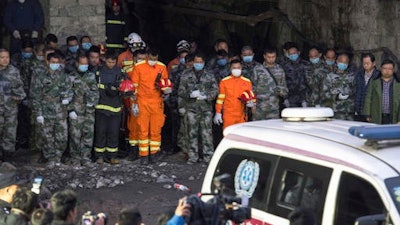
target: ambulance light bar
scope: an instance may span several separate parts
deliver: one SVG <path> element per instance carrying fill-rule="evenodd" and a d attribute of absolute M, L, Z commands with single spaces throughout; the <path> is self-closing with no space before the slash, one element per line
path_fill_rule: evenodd
<path fill-rule="evenodd" d="M 382 140 L 387 140 L 400 139 L 400 125 L 373 125 L 369 126 L 354 126 L 349 128 L 348 132 L 354 136 L 364 139 L 379 141 Z"/>

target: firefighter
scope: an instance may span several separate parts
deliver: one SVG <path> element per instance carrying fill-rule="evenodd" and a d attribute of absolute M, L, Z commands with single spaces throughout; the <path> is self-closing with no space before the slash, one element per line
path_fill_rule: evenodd
<path fill-rule="evenodd" d="M 118 66 L 122 68 L 123 72 L 128 73 L 132 71 L 134 66 L 134 54 L 136 51 L 145 49 L 146 45 L 145 43 L 140 36 L 136 33 L 132 33 L 128 35 L 128 40 L 127 40 L 129 48 L 118 56 Z"/>
<path fill-rule="evenodd" d="M 113 49 L 118 52 L 120 52 L 124 50 L 125 49 L 125 45 L 126 35 L 127 34 L 124 16 L 121 10 L 121 4 L 120 0 L 112 0 L 112 10 L 106 13 L 106 48 L 109 49 Z"/>
<path fill-rule="evenodd" d="M 116 158 L 118 150 L 120 121 L 121 121 L 122 103 L 119 91 L 119 86 L 121 81 L 124 80 L 124 75 L 121 71 L 121 68 L 116 65 L 117 61 L 117 53 L 112 49 L 106 51 L 105 58 L 105 66 L 102 67 L 99 72 L 99 81 L 98 86 L 100 94 L 99 103 L 95 106 L 96 110 L 95 121 L 95 136 L 94 149 L 98 164 L 102 164 L 105 160 L 111 164 L 118 164 L 119 160 Z"/>
<path fill-rule="evenodd" d="M 248 92 L 252 91 L 252 84 L 250 80 L 242 76 L 242 65 L 241 61 L 237 60 L 232 60 L 230 68 L 231 72 L 231 75 L 221 80 L 219 87 L 219 92 L 215 107 L 216 113 L 214 117 L 214 123 L 218 125 L 223 124 L 223 129 L 231 125 L 244 122 L 246 121 L 246 116 L 247 108 L 251 108 L 255 106 L 255 99 L 249 99 L 245 102 L 241 101 L 241 96 L 244 92 Z M 222 113 L 222 108 L 223 110 L 223 116 Z"/>
<path fill-rule="evenodd" d="M 158 61 L 158 52 L 155 48 L 148 51 L 148 59 L 135 65 L 135 68 L 133 74 L 133 81 L 137 89 L 136 97 L 137 99 L 137 105 L 133 106 L 137 115 L 139 130 L 138 136 L 139 138 L 139 155 L 141 158 L 141 163 L 144 164 L 155 161 L 161 146 L 161 130 L 165 121 L 163 97 L 163 94 L 169 94 L 173 90 L 170 88 L 162 90 L 155 85 L 163 79 L 168 79 L 167 67 L 162 63 Z"/>

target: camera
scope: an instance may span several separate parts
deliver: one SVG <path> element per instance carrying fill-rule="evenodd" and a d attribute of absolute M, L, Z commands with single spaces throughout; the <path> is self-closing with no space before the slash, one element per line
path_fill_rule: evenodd
<path fill-rule="evenodd" d="M 43 177 L 39 176 L 35 177 L 33 181 L 31 190 L 32 192 L 38 194 L 39 196 L 40 192 L 41 186 L 43 182 Z"/>
<path fill-rule="evenodd" d="M 223 189 L 226 181 L 230 178 L 230 174 L 223 174 L 213 179 L 213 182 L 216 188 L 216 194 L 208 194 L 202 193 L 200 195 L 192 195 L 188 196 L 186 201 L 190 206 L 191 215 L 190 218 L 185 218 L 185 221 L 190 225 L 201 225 L 205 224 L 208 225 L 225 224 L 229 220 L 237 224 L 241 223 L 248 219 L 251 219 L 251 208 L 242 205 L 242 199 L 238 197 L 229 195 L 223 193 Z M 208 202 L 203 202 L 200 197 L 205 195 L 211 195 L 215 196 Z"/>
<path fill-rule="evenodd" d="M 103 213 L 96 214 L 91 212 L 92 211 L 86 211 L 82 216 L 82 225 L 94 225 L 97 220 L 101 218 L 105 219 L 104 220 L 104 224 L 106 224 L 107 220 L 106 220 L 107 218 L 105 214 Z"/>

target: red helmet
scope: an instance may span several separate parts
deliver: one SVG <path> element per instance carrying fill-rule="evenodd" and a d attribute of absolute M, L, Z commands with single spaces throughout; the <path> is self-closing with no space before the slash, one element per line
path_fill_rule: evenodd
<path fill-rule="evenodd" d="M 121 6 L 121 4 L 120 0 L 112 0 L 112 6 Z"/>
<path fill-rule="evenodd" d="M 98 46 L 100 50 L 100 54 L 103 55 L 105 54 L 106 50 L 105 46 L 102 44 L 98 44 Z"/>
<path fill-rule="evenodd" d="M 136 89 L 133 83 L 130 79 L 125 79 L 127 80 L 122 81 L 119 86 L 119 89 L 120 91 L 125 93 L 130 92 L 135 92 L 135 88 Z"/>
<path fill-rule="evenodd" d="M 253 91 L 249 90 L 247 90 L 243 92 L 240 97 L 240 101 L 241 99 L 244 102 L 248 102 L 246 101 L 252 100 L 256 98 L 255 93 L 254 95 Z"/>
<path fill-rule="evenodd" d="M 162 90 L 164 91 L 165 89 L 172 88 L 173 86 L 172 82 L 167 78 L 163 78 L 165 79 L 160 79 L 159 84 L 158 82 L 158 87 Z"/>

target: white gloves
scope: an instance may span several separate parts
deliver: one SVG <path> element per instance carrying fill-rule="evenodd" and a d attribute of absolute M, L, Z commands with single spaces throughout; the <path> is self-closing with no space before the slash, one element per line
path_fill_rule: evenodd
<path fill-rule="evenodd" d="M 172 88 L 166 88 L 163 92 L 164 94 L 168 94 L 172 93 Z"/>
<path fill-rule="evenodd" d="M 93 107 L 94 105 L 90 103 L 88 103 L 87 102 L 86 107 Z"/>
<path fill-rule="evenodd" d="M 207 98 L 208 97 L 204 94 L 202 94 L 198 96 L 197 99 L 198 100 L 206 100 Z"/>
<path fill-rule="evenodd" d="M 290 107 L 290 103 L 289 103 L 288 99 L 285 99 L 283 103 L 288 109 Z"/>
<path fill-rule="evenodd" d="M 303 108 L 307 107 L 307 102 L 306 101 L 302 101 L 301 105 Z"/>
<path fill-rule="evenodd" d="M 139 113 L 139 109 L 138 104 L 133 104 L 132 107 L 132 112 L 135 117 L 137 117 Z"/>
<path fill-rule="evenodd" d="M 222 114 L 220 113 L 216 113 L 213 120 L 214 124 L 219 125 L 221 125 L 223 122 L 222 118 Z"/>
<path fill-rule="evenodd" d="M 75 111 L 71 111 L 69 114 L 69 118 L 73 120 L 76 120 L 78 117 Z"/>
<path fill-rule="evenodd" d="M 69 104 L 69 100 L 67 99 L 63 99 L 62 101 L 62 105 L 68 105 Z"/>
<path fill-rule="evenodd" d="M 345 95 L 341 93 L 338 94 L 338 99 L 341 100 L 345 100 L 349 98 L 349 95 Z"/>
<path fill-rule="evenodd" d="M 183 116 L 186 112 L 186 109 L 184 108 L 180 108 L 178 109 L 179 115 Z"/>
<path fill-rule="evenodd" d="M 32 33 L 31 37 L 34 39 L 38 38 L 38 32 L 36 31 L 32 31 Z"/>
<path fill-rule="evenodd" d="M 13 37 L 17 39 L 21 39 L 20 32 L 17 30 L 16 29 L 13 33 Z"/>
<path fill-rule="evenodd" d="M 254 107 L 254 102 L 251 100 L 250 100 L 246 102 L 246 107 L 250 108 Z"/>
<path fill-rule="evenodd" d="M 36 121 L 40 124 L 44 124 L 44 117 L 42 116 L 38 116 L 36 119 Z"/>
<path fill-rule="evenodd" d="M 201 94 L 199 90 L 194 90 L 196 91 L 192 91 L 190 95 L 190 98 L 198 98 Z"/>

